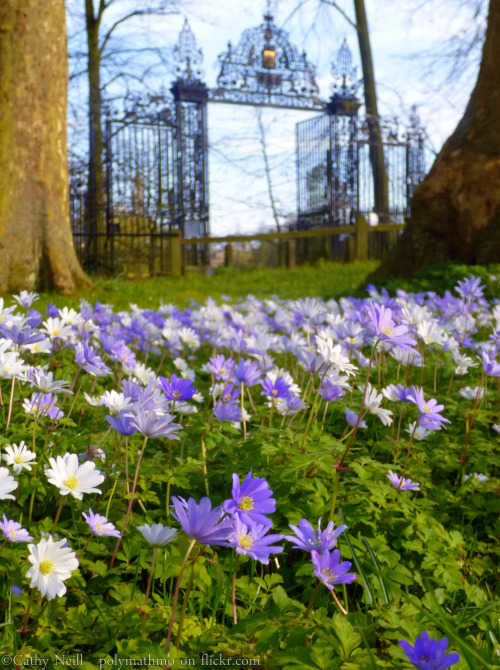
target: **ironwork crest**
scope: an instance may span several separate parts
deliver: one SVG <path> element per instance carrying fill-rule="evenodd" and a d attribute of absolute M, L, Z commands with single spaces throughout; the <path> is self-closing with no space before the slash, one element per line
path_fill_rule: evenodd
<path fill-rule="evenodd" d="M 261 25 L 244 31 L 236 48 L 229 42 L 227 51 L 219 55 L 220 72 L 217 78 L 217 87 L 209 91 L 209 101 L 216 102 L 255 105 L 299 109 L 324 110 L 325 102 L 320 99 L 318 86 L 315 80 L 315 67 L 308 61 L 305 51 L 301 55 L 297 48 L 291 44 L 285 31 L 277 27 L 271 14 L 267 12 Z"/>

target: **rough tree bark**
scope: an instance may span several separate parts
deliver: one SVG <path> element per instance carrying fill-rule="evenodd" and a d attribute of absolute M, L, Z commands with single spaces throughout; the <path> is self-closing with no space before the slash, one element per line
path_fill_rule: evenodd
<path fill-rule="evenodd" d="M 101 117 L 102 109 L 100 72 L 101 56 L 101 50 L 99 44 L 99 33 L 103 14 L 106 7 L 104 0 L 99 1 L 97 12 L 94 13 L 94 0 L 85 0 L 85 10 L 88 56 L 89 116 L 89 151 L 87 205 L 88 209 L 87 213 L 91 234 L 90 243 L 87 254 L 89 260 L 103 258 L 106 240 L 105 234 L 104 205 L 103 156 L 103 137 Z"/>
<path fill-rule="evenodd" d="M 403 234 L 385 262 L 377 271 L 376 275 L 408 276 L 429 263 L 445 260 L 454 260 L 480 264 L 500 261 L 500 78 L 498 66 L 500 62 L 500 0 L 490 0 L 488 22 L 478 78 L 464 114 L 455 131 L 443 146 L 428 175 L 415 191 L 411 203 L 411 218 Z"/>
<path fill-rule="evenodd" d="M 64 3 L 59 0 L 1 0 L 0 5 L 0 223 L 0 293 L 49 288 L 67 294 L 92 286 L 80 267 L 74 249 L 69 217 L 69 195 L 66 134 L 67 78 L 67 56 Z"/>

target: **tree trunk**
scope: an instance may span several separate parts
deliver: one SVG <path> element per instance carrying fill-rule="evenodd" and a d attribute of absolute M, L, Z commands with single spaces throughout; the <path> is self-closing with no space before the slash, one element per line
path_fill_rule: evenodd
<path fill-rule="evenodd" d="M 92 286 L 80 267 L 74 249 L 69 217 L 69 197 L 66 128 L 67 84 L 67 53 L 64 3 L 59 0 L 1 0 L 0 5 L 0 172 L 1 176 L 0 203 L 0 293 L 37 289 L 53 289 L 66 294 Z"/>
<path fill-rule="evenodd" d="M 363 75 L 364 95 L 370 142 L 370 160 L 372 168 L 374 187 L 374 209 L 380 215 L 381 223 L 385 218 L 389 208 L 388 195 L 388 180 L 379 117 L 376 88 L 368 25 L 364 0 L 354 0 L 357 34 Z"/>
<path fill-rule="evenodd" d="M 464 114 L 455 131 L 443 146 L 428 175 L 415 190 L 411 203 L 411 218 L 403 234 L 386 261 L 377 271 L 376 275 L 389 274 L 406 277 L 429 263 L 444 260 L 457 260 L 469 263 L 487 263 L 500 261 L 500 78 L 498 66 L 500 62 L 500 0 L 490 0 L 488 23 L 478 79 Z"/>
<path fill-rule="evenodd" d="M 88 262 L 96 268 L 105 257 L 106 229 L 104 213 L 103 153 L 103 138 L 101 117 L 102 109 L 100 74 L 100 65 L 101 57 L 99 45 L 99 32 L 103 8 L 100 5 L 96 16 L 94 12 L 94 5 L 93 0 L 85 0 L 88 58 L 89 114 L 89 155 L 87 201 L 87 216 L 90 230 L 89 245 L 86 252 Z"/>

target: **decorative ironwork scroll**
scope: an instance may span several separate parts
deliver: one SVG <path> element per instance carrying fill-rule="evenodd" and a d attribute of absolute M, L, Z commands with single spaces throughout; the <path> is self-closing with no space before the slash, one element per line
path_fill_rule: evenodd
<path fill-rule="evenodd" d="M 201 49 L 197 47 L 196 39 L 192 31 L 186 18 L 177 43 L 173 50 L 173 59 L 177 62 L 176 71 L 177 79 L 186 84 L 192 84 L 201 83 L 203 76 L 202 70 L 198 66 L 203 62 L 203 54 Z"/>
<path fill-rule="evenodd" d="M 319 96 L 319 89 L 315 80 L 315 68 L 307 59 L 305 52 L 300 54 L 296 47 L 290 43 L 287 33 L 277 27 L 271 14 L 267 12 L 261 25 L 244 31 L 236 48 L 229 43 L 227 51 L 219 56 L 220 70 L 217 80 L 217 87 L 209 91 L 209 101 L 247 105 L 254 105 L 298 109 L 323 110 L 326 104 Z"/>

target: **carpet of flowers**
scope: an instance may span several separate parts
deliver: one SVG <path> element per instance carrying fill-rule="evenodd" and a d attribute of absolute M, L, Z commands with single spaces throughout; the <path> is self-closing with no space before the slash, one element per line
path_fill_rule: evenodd
<path fill-rule="evenodd" d="M 28 664 L 32 657 L 82 653 L 84 670 L 111 658 L 170 658 L 173 665 L 209 653 L 236 659 L 258 659 L 258 666 L 283 670 L 397 668 L 500 668 L 499 544 L 500 466 L 500 302 L 485 300 L 480 282 L 472 276 L 457 283 L 456 292 L 390 295 L 371 286 L 366 298 L 284 300 L 248 298 L 192 305 L 188 310 L 164 303 L 157 311 L 134 306 L 117 313 L 109 305 L 81 303 L 79 310 L 49 306 L 43 314 L 36 310 L 36 294 L 21 293 L 8 304 L 0 299 L 0 570 L 0 647 Z"/>

